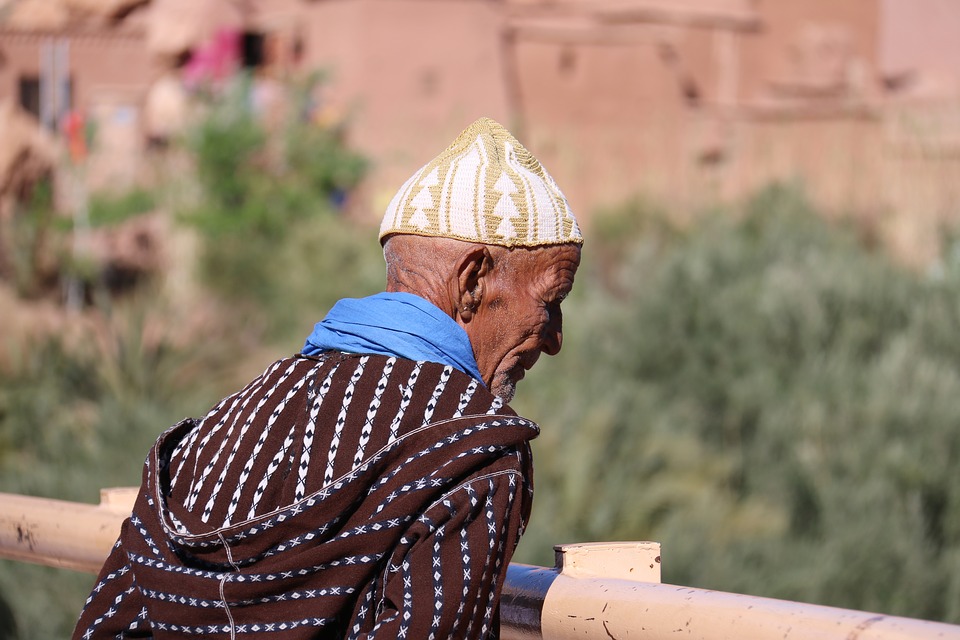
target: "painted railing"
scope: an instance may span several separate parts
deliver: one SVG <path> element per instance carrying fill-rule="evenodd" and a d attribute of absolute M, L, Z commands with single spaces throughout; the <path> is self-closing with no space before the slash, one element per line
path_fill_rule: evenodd
<path fill-rule="evenodd" d="M 557 567 L 549 568 L 512 564 L 509 568 L 501 604 L 501 636 L 506 640 L 536 639 L 557 640 L 623 640 L 630 638 L 653 640 L 960 640 L 960 626 L 660 583 L 660 544 L 649 542 L 570 544 L 557 547 Z M 103 490 L 99 506 L 0 493 L 0 557 L 88 572 L 96 573 L 117 537 L 121 523 L 131 511 L 135 489 Z"/>

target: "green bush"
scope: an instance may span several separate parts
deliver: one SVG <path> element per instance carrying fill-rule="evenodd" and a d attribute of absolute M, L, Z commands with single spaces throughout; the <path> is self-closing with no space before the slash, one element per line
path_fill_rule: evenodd
<path fill-rule="evenodd" d="M 852 230 L 828 226 L 793 190 L 777 187 L 761 193 L 736 215 L 707 216 L 684 233 L 652 233 L 639 240 L 609 290 L 588 276 L 571 298 L 565 347 L 558 363 L 535 370 L 523 410 L 543 422 L 544 433 L 537 445 L 537 505 L 520 558 L 548 563 L 550 544 L 582 540 L 653 539 L 663 542 L 664 581 L 960 623 L 960 428 L 960 341 L 960 276 L 947 269 L 936 279 L 900 268 L 883 255 L 863 249 Z M 585 267 L 606 248 L 585 246 Z"/>
<path fill-rule="evenodd" d="M 63 286 L 71 282 L 77 284 L 81 289 L 92 290 L 102 287 L 98 266 L 88 257 L 76 254 L 71 248 L 75 219 L 57 213 L 54 201 L 54 191 L 52 181 L 48 179 L 39 182 L 33 189 L 25 203 L 18 207 L 9 225 L 10 238 L 0 236 L 0 280 L 10 280 L 19 297 L 28 300 L 44 297 L 55 299 L 62 295 Z M 154 194 L 146 189 L 139 188 L 119 193 L 101 192 L 90 195 L 87 222 L 89 228 L 116 225 L 136 215 L 152 210 L 155 205 Z"/>
<path fill-rule="evenodd" d="M 200 415 L 223 390 L 220 386 L 226 347 L 213 341 L 183 349 L 174 342 L 175 322 L 159 322 L 161 312 L 152 293 L 110 312 L 99 332 L 84 333 L 77 339 L 46 338 L 13 343 L 4 335 L 2 346 L 7 355 L 0 369 L 0 491 L 96 504 L 102 487 L 139 485 L 143 461 L 151 444 L 162 431 L 187 415 Z M 0 560 L 0 592 L 15 612 L 20 638 L 68 638 L 95 576 Z M 148 336 L 147 325 L 150 321 L 169 328 L 166 334 Z M 0 604 L 0 632 L 5 625 Z"/>
<path fill-rule="evenodd" d="M 37 182 L 24 202 L 15 207 L 9 226 L 5 229 L 0 226 L 0 278 L 9 280 L 20 297 L 30 299 L 39 297 L 55 285 L 57 276 L 54 256 L 58 250 L 57 243 L 52 180 L 47 178 Z M 9 232 L 9 237 L 4 236 L 3 231 Z"/>
<path fill-rule="evenodd" d="M 135 216 L 152 211 L 156 205 L 155 195 L 149 190 L 142 188 L 136 188 L 120 193 L 105 192 L 92 194 L 89 203 L 89 222 L 91 227 L 95 227 L 115 225 Z"/>
<path fill-rule="evenodd" d="M 565 350 L 532 370 L 513 406 L 543 426 L 535 447 L 537 495 L 533 518 L 515 560 L 550 565 L 554 543 L 650 538 L 663 543 L 664 581 L 960 623 L 960 408 L 960 263 L 952 252 L 929 274 L 911 272 L 861 244 L 855 231 L 825 223 L 796 191 L 775 186 L 738 209 L 679 228 L 648 204 L 633 202 L 599 220 L 588 238 L 576 288 L 565 306 Z M 302 136 L 278 154 L 242 110 L 224 121 L 212 121 L 197 165 L 206 198 L 188 215 L 202 237 L 206 289 L 230 303 L 216 340 L 174 341 L 182 321 L 150 290 L 105 310 L 105 331 L 75 343 L 56 339 L 23 345 L 12 335 L 5 349 L 17 353 L 0 372 L 0 490 L 93 502 L 101 486 L 137 484 L 144 454 L 160 431 L 186 415 L 197 415 L 236 387 L 238 369 L 262 367 L 270 357 L 296 351 L 313 322 L 339 297 L 369 294 L 383 286 L 383 265 L 373 229 L 358 228 L 332 211 L 335 190 L 349 187 L 358 169 L 348 169 L 344 179 L 308 152 L 325 144 Z M 14 608 L 22 638 L 67 636 L 93 577 L 5 562 L 0 570 L 0 590 Z M 244 332 L 244 322 L 267 326 L 266 346 L 250 364 L 250 344 L 265 334 Z M 287 169 L 276 158 L 299 159 Z M 239 127 L 239 140 L 223 133 Z"/>
<path fill-rule="evenodd" d="M 349 191 L 355 187 L 366 171 L 366 159 L 346 148 L 339 130 L 291 116 L 280 134 L 271 136 L 247 106 L 248 83 L 241 81 L 228 93 L 211 101 L 208 112 L 190 138 L 204 199 L 183 217 L 201 233 L 202 245 L 199 268 L 202 281 L 216 294 L 238 310 L 265 323 L 268 336 L 282 337 L 293 331 L 302 334 L 339 296 L 372 293 L 382 287 L 382 260 L 374 232 L 341 217 L 338 207 Z M 305 92 L 289 88 L 294 98 L 292 115 L 304 112 Z"/>
<path fill-rule="evenodd" d="M 296 222 L 312 217 L 334 215 L 338 198 L 358 184 L 366 169 L 366 161 L 344 145 L 338 132 L 292 115 L 302 110 L 299 104 L 294 105 L 282 131 L 269 133 L 259 117 L 249 106 L 250 83 L 241 78 L 225 93 L 210 98 L 205 115 L 187 138 L 196 166 L 196 176 L 205 195 L 199 206 L 186 214 L 185 219 L 201 231 L 207 240 L 214 241 L 231 234 L 243 237 L 261 237 L 277 244 L 293 233 Z"/>
<path fill-rule="evenodd" d="M 214 319 L 218 340 L 182 340 L 185 309 L 170 309 L 161 291 L 149 287 L 117 302 L 98 291 L 89 333 L 24 341 L 17 335 L 0 336 L 0 419 L 0 491 L 95 503 L 101 487 L 137 485 L 148 449 L 161 431 L 188 415 L 201 415 L 220 397 L 235 390 L 241 372 L 261 369 L 272 357 L 297 352 L 313 325 L 339 297 L 370 294 L 383 287 L 383 262 L 375 230 L 359 226 L 339 214 L 337 204 L 362 176 L 367 162 L 347 149 L 335 130 L 295 120 L 281 133 L 270 136 L 246 107 L 243 82 L 229 95 L 213 102 L 190 142 L 202 195 L 190 210 L 180 213 L 201 238 L 200 271 L 206 297 L 221 298 L 223 315 Z M 0 593 L 12 607 L 21 639 L 68 637 L 93 581 L 92 576 L 0 560 Z M 113 224 L 151 207 L 165 194 L 137 190 L 127 193 L 94 196 L 90 205 L 91 225 Z M 10 626 L 0 599 L 0 638 Z M 44 229 L 24 228 L 28 240 Z M 23 220 L 32 224 L 48 220 L 35 215 Z M 37 208 L 49 203 L 39 198 Z"/>

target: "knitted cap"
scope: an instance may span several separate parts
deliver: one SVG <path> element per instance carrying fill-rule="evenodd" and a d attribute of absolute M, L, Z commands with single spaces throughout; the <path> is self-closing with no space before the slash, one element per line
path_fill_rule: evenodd
<path fill-rule="evenodd" d="M 407 234 L 448 238 L 511 247 L 530 247 L 571 243 L 582 244 L 582 237 L 576 220 L 559 188 L 533 155 L 502 126 L 489 118 L 481 118 L 465 129 L 448 148 L 414 174 L 400 189 L 389 204 L 380 229 L 381 244 L 391 234 Z"/>

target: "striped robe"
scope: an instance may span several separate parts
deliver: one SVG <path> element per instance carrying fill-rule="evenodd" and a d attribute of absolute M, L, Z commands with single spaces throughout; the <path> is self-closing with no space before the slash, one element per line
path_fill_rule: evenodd
<path fill-rule="evenodd" d="M 149 453 L 135 507 L 101 573 L 74 632 L 74 639 L 129 637 L 169 638 L 200 634 L 216 638 L 482 638 L 498 636 L 498 601 L 507 566 L 529 515 L 532 493 L 529 441 L 539 432 L 536 425 L 517 416 L 473 378 L 443 364 L 330 352 L 317 357 L 298 356 L 278 361 L 242 390 L 224 399 L 201 420 L 187 419 L 164 433 Z"/>

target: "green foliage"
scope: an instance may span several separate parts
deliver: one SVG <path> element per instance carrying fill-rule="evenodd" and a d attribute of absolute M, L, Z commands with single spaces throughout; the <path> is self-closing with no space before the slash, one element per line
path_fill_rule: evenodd
<path fill-rule="evenodd" d="M 89 222 L 91 227 L 109 226 L 117 224 L 137 215 L 148 212 L 154 209 L 156 205 L 156 198 L 152 192 L 143 188 L 135 188 L 121 193 L 114 193 L 106 192 L 93 194 L 90 199 L 89 206 Z"/>
<path fill-rule="evenodd" d="M 173 343 L 174 334 L 147 329 L 163 317 L 152 293 L 122 309 L 109 312 L 101 331 L 81 331 L 70 339 L 46 338 L 26 343 L 3 343 L 8 358 L 0 369 L 0 491 L 94 503 L 102 487 L 138 485 L 146 452 L 159 433 L 183 417 L 200 413 L 224 390 L 216 387 L 218 364 L 226 361 L 216 342 L 195 345 L 187 352 Z M 0 562 L 0 590 L 16 614 L 20 638 L 68 638 L 93 581 L 93 576 L 5 561 Z M 199 369 L 193 359 L 199 358 L 208 366 Z M 176 326 L 172 323 L 158 322 L 162 326 Z"/>
<path fill-rule="evenodd" d="M 240 82 L 226 95 L 211 102 L 208 113 L 191 137 L 199 180 L 206 198 L 184 217 L 202 233 L 203 245 L 199 268 L 203 281 L 226 301 L 266 322 L 268 334 L 276 338 L 304 325 L 343 295 L 361 295 L 376 291 L 382 284 L 382 261 L 376 240 L 370 233 L 338 215 L 337 206 L 349 190 L 355 187 L 366 171 L 367 161 L 344 145 L 339 131 L 291 116 L 282 132 L 271 136 L 247 105 L 248 83 Z M 304 112 L 304 92 L 294 102 L 293 114 Z"/>
<path fill-rule="evenodd" d="M 159 290 L 143 290 L 129 299 L 113 301 L 97 292 L 99 318 L 89 318 L 66 337 L 40 337 L 25 343 L 19 335 L 0 335 L 0 403 L 0 491 L 94 503 L 101 487 L 138 485 L 143 459 L 159 433 L 187 415 L 201 415 L 220 397 L 235 390 L 237 371 L 247 368 L 252 344 L 258 345 L 256 371 L 272 356 L 296 352 L 314 324 L 339 297 L 367 295 L 383 285 L 383 262 L 375 230 L 358 226 L 337 213 L 336 205 L 364 174 L 367 162 L 346 148 L 337 131 L 296 120 L 280 131 L 269 133 L 248 109 L 243 82 L 229 96 L 211 102 L 208 114 L 190 139 L 202 198 L 182 216 L 202 239 L 199 266 L 206 292 L 227 302 L 228 311 L 212 320 L 218 340 L 183 340 L 184 314 L 168 307 Z M 0 592 L 14 610 L 20 638 L 68 637 L 94 579 L 90 576 L 0 560 Z M 114 224 L 154 206 L 165 194 L 136 190 L 128 193 L 96 196 L 90 202 L 91 225 Z M 8 627 L 0 601 L 0 635 Z M 81 265 L 64 264 L 79 273 Z M 26 220 L 47 221 L 34 215 Z"/>
<path fill-rule="evenodd" d="M 28 199 L 18 208 L 9 226 L 9 239 L 0 232 L 0 278 L 11 281 L 19 297 L 29 299 L 59 297 L 65 282 L 74 281 L 87 290 L 100 287 L 100 267 L 88 257 L 81 256 L 70 250 L 75 220 L 56 213 L 51 180 L 42 180 L 34 187 Z M 90 197 L 87 223 L 91 228 L 118 224 L 133 216 L 149 211 L 155 207 L 154 194 L 144 189 L 135 189 L 122 193 L 97 193 Z"/>
<path fill-rule="evenodd" d="M 254 116 L 240 101 L 239 95 L 211 105 L 211 112 L 204 118 L 191 138 L 192 150 L 196 156 L 197 178 L 203 187 L 206 198 L 204 206 L 193 212 L 189 220 L 207 235 L 212 236 L 237 230 L 276 233 L 282 229 L 280 215 L 273 216 L 262 192 L 270 189 L 270 178 L 264 170 L 266 161 L 262 154 L 266 141 L 266 133 Z"/>
<path fill-rule="evenodd" d="M 53 200 L 53 187 L 49 178 L 41 181 L 35 186 L 22 206 L 17 207 L 10 225 L 10 237 L 0 236 L 0 277 L 6 276 L 11 280 L 18 295 L 24 298 L 34 298 L 40 296 L 55 277 L 54 268 L 51 263 L 51 246 L 55 229 L 55 218 Z M 3 264 L 5 256 L 7 264 Z"/>
<path fill-rule="evenodd" d="M 18 636 L 15 614 L 4 597 L 2 592 L 0 592 L 0 640 L 15 640 Z"/>
<path fill-rule="evenodd" d="M 185 217 L 209 239 L 215 240 L 224 235 L 263 236 L 270 241 L 279 242 L 293 233 L 296 222 L 312 216 L 333 215 L 335 200 L 356 185 L 366 172 L 366 161 L 343 144 L 340 132 L 297 117 L 287 118 L 282 132 L 268 132 L 260 118 L 249 106 L 250 81 L 240 79 L 224 95 L 210 98 L 207 112 L 189 138 L 189 146 L 195 157 L 197 177 L 205 195 L 202 204 Z M 292 111 L 295 115 L 303 110 L 302 105 L 294 104 Z"/>
<path fill-rule="evenodd" d="M 294 181 L 297 188 L 307 194 L 312 194 L 337 199 L 356 186 L 367 170 L 368 163 L 364 157 L 348 150 L 344 145 L 342 138 L 342 132 L 337 129 L 314 125 L 299 125 L 288 127 L 284 133 L 285 139 L 285 161 L 287 172 L 285 179 Z"/>
<path fill-rule="evenodd" d="M 551 564 L 551 545 L 590 540 L 657 539 L 663 543 L 664 581 L 960 623 L 960 260 L 952 249 L 931 274 L 916 274 L 865 248 L 852 230 L 825 223 L 796 191 L 771 187 L 736 211 L 706 216 L 682 229 L 648 203 L 634 202 L 600 216 L 590 230 L 575 290 L 565 305 L 564 352 L 533 369 L 513 406 L 544 427 L 535 445 L 537 494 L 533 518 L 516 560 Z M 2 336 L 8 358 L 0 362 L 0 490 L 93 502 L 100 487 L 137 484 L 142 460 L 157 433 L 186 415 L 198 415 L 239 382 L 231 372 L 297 349 L 312 323 L 340 296 L 361 296 L 380 289 L 384 271 L 373 229 L 358 227 L 335 213 L 336 197 L 357 182 L 363 160 L 347 151 L 335 132 L 301 123 L 270 136 L 246 109 L 241 95 L 214 105 L 193 140 L 203 199 L 185 215 L 201 238 L 204 291 L 229 302 L 229 311 L 214 320 L 217 340 L 182 340 L 182 320 L 152 291 L 105 307 L 98 332 L 23 343 L 18 336 Z M 65 637 L 72 626 L 93 577 L 6 562 L 0 568 L 0 591 L 12 605 L 22 637 Z M 93 207 L 106 224 L 151 203 L 158 193 L 119 197 Z M 250 345 L 268 340 L 250 365 Z"/>
<path fill-rule="evenodd" d="M 960 352 L 960 274 L 947 269 L 936 280 L 898 267 L 883 256 L 861 248 L 853 231 L 826 225 L 795 191 L 772 187 L 752 200 L 741 214 L 705 217 L 684 234 L 660 233 L 641 239 L 611 288 L 626 298 L 618 304 L 592 280 L 571 297 L 564 354 L 532 375 L 535 387 L 523 408 L 545 427 L 537 449 L 538 503 L 520 558 L 543 563 L 550 544 L 577 540 L 656 539 L 664 543 L 664 581 L 960 623 L 960 428 Z M 586 259 L 605 250 L 587 245 Z"/>

